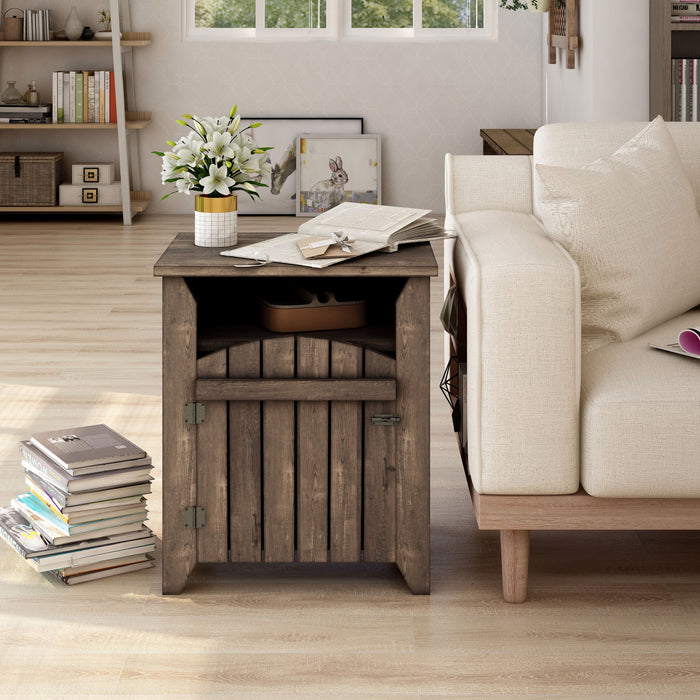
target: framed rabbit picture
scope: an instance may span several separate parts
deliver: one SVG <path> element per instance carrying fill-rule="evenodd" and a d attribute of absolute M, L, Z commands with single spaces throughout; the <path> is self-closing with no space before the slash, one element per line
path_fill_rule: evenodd
<path fill-rule="evenodd" d="M 373 134 L 349 135 L 305 134 L 297 137 L 297 159 L 298 169 L 296 207 L 296 216 L 314 216 L 332 208 L 343 202 L 354 202 L 374 204 L 381 204 L 381 136 Z"/>

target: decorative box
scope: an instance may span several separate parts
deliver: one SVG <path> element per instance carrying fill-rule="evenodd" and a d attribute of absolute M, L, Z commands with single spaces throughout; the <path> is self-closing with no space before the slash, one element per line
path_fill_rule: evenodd
<path fill-rule="evenodd" d="M 80 184 L 107 185 L 114 183 L 115 171 L 114 163 L 77 163 L 72 165 L 72 184 L 76 185 Z"/>
<path fill-rule="evenodd" d="M 62 180 L 63 152 L 43 152 L 33 153 L 5 152 L 0 154 L 0 206 L 55 206 L 57 202 L 57 191 Z"/>
<path fill-rule="evenodd" d="M 70 185 L 66 184 L 61 185 L 59 191 L 59 202 L 60 206 L 112 206 L 121 204 L 121 186 L 119 182 L 106 185 L 74 184 Z"/>
<path fill-rule="evenodd" d="M 338 290 L 297 286 L 291 289 L 283 289 L 282 294 L 274 290 L 268 290 L 259 297 L 260 320 L 264 327 L 275 332 L 295 332 L 355 328 L 365 326 L 367 312 L 366 301 L 354 295 L 348 295 Z"/>

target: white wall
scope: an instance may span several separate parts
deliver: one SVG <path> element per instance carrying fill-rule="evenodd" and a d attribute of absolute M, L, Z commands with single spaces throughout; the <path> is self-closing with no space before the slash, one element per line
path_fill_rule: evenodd
<path fill-rule="evenodd" d="M 542 18 L 534 13 L 499 11 L 499 41 L 416 43 L 206 43 L 183 42 L 180 38 L 179 0 L 140 0 L 132 3 L 132 30 L 153 32 L 153 45 L 135 51 L 137 109 L 153 111 L 153 123 L 138 135 L 143 187 L 153 192 L 152 212 L 183 213 L 192 211 L 193 200 L 183 195 L 159 201 L 167 189 L 160 184 L 160 161 L 149 151 L 165 149 L 165 139 L 175 139 L 185 131 L 174 122 L 184 112 L 215 116 L 227 112 L 235 102 L 244 116 L 363 116 L 366 131 L 383 135 L 383 202 L 389 204 L 419 206 L 443 213 L 443 153 L 481 153 L 480 127 L 535 127 L 544 122 Z M 36 78 L 43 97 L 49 99 L 51 69 L 102 68 L 109 64 L 109 52 L 44 50 L 30 53 L 26 51 L 0 51 L 0 80 L 17 79 L 19 86 Z M 78 160 L 116 158 L 116 138 L 84 132 L 61 134 L 60 142 L 46 131 L 37 136 L 24 134 L 10 145 L 0 132 L 1 149 L 23 148 L 65 150 L 67 164 Z M 94 25 L 97 10 L 105 0 L 57 0 L 53 3 L 59 28 L 72 4 L 76 4 L 85 24 Z M 13 0 L 12 7 L 36 7 L 34 0 Z"/>
<path fill-rule="evenodd" d="M 621 121 L 648 120 L 649 58 L 649 0 L 581 0 L 579 14 L 579 32 L 581 45 L 576 57 L 576 70 L 567 69 L 565 52 L 559 49 L 557 63 L 546 67 L 546 122 L 573 121 Z"/>

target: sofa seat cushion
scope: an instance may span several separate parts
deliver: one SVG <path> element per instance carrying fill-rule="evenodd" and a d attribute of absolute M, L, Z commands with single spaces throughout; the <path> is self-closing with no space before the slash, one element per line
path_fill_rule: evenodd
<path fill-rule="evenodd" d="M 663 120 L 659 117 L 613 154 L 582 168 L 566 168 L 543 165 L 535 166 L 544 188 L 542 205 L 543 219 L 547 232 L 568 251 L 579 266 L 581 277 L 582 347 L 584 353 L 612 342 L 627 341 L 700 303 L 700 217 L 696 208 L 695 196 L 674 142 Z"/>
<path fill-rule="evenodd" d="M 651 348 L 648 343 L 664 345 L 676 341 L 679 331 L 691 326 L 700 326 L 700 309 L 694 309 L 630 341 L 608 345 L 586 354 L 582 360 L 581 423 L 581 485 L 591 495 L 601 497 L 700 497 L 700 359 L 687 358 Z"/>

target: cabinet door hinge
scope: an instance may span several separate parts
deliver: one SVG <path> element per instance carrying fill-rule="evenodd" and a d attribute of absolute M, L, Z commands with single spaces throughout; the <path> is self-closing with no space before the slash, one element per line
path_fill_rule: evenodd
<path fill-rule="evenodd" d="M 184 527 L 190 529 L 202 529 L 205 525 L 205 507 L 190 506 L 192 507 L 184 507 Z"/>
<path fill-rule="evenodd" d="M 396 414 L 377 414 L 372 416 L 371 420 L 373 425 L 384 426 L 391 426 L 400 424 L 400 416 Z"/>
<path fill-rule="evenodd" d="M 184 404 L 184 420 L 185 424 L 200 424 L 205 422 L 205 405 L 202 403 L 197 403 L 193 402 Z"/>

